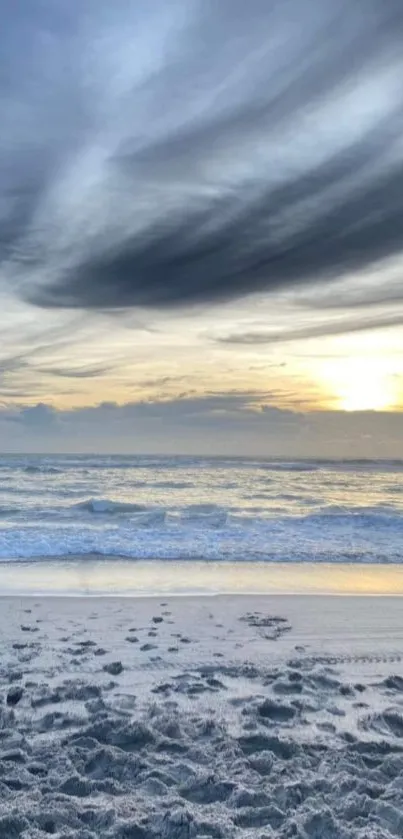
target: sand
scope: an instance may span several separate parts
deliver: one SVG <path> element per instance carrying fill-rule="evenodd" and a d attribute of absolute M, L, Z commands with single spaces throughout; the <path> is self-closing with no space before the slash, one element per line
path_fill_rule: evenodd
<path fill-rule="evenodd" d="M 150 598 L 53 598 L 5 597 L 0 600 L 0 839 L 42 839 L 49 836 L 79 839 L 196 839 L 298 837 L 305 839 L 384 839 L 403 835 L 403 599 L 395 597 L 295 596 L 221 596 Z"/>

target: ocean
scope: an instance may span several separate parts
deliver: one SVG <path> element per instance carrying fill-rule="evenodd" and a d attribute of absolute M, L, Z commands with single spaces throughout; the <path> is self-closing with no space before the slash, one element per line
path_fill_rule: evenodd
<path fill-rule="evenodd" d="M 403 461 L 300 461 L 215 458 L 136 456 L 7 456 L 0 457 L 0 559 L 2 563 L 54 558 L 101 556 L 141 560 L 177 561 L 199 560 L 277 563 L 401 563 L 403 558 Z"/>

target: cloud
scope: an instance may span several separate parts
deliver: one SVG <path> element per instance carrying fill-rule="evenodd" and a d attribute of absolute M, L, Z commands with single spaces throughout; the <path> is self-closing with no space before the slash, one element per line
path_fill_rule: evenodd
<path fill-rule="evenodd" d="M 143 379 L 138 382 L 138 387 L 147 389 L 150 388 L 157 388 L 159 389 L 167 385 L 178 385 L 178 384 L 188 380 L 189 376 L 183 375 L 170 375 L 160 376 L 152 378 Z"/>
<path fill-rule="evenodd" d="M 33 429 L 38 429 L 47 433 L 54 428 L 58 420 L 58 413 L 53 407 L 44 403 L 36 403 L 38 404 L 25 408 L 23 408 L 14 415 L 16 420 Z"/>
<path fill-rule="evenodd" d="M 166 423 L 180 426 L 192 423 L 194 427 L 203 427 L 210 424 L 213 428 L 221 425 L 225 428 L 229 422 L 245 421 L 246 416 L 251 422 L 260 421 L 263 410 L 269 413 L 271 422 L 282 425 L 293 420 L 296 415 L 291 411 L 266 404 L 272 394 L 254 391 L 234 391 L 222 393 L 215 392 L 192 396 L 186 394 L 181 397 L 166 399 L 151 399 L 135 401 L 120 405 L 113 403 L 103 403 L 98 407 L 82 409 L 76 414 L 83 420 L 91 422 L 103 422 L 105 412 L 109 422 L 133 421 Z"/>
<path fill-rule="evenodd" d="M 329 321 L 318 324 L 314 323 L 305 327 L 299 327 L 292 329 L 287 328 L 280 330 L 252 330 L 236 332 L 221 336 L 214 339 L 218 344 L 258 345 L 281 343 L 287 343 L 314 338 L 340 335 L 368 331 L 377 328 L 386 328 L 399 326 L 403 325 L 403 311 L 392 314 L 380 314 L 373 317 L 342 318 L 337 321 Z"/>
<path fill-rule="evenodd" d="M 122 404 L 110 401 L 83 408 L 59 409 L 42 402 L 26 407 L 3 407 L 0 411 L 0 421 L 11 419 L 16 422 L 42 430 L 46 433 L 49 427 L 58 424 L 60 433 L 65 427 L 80 429 L 84 433 L 85 429 L 93 433 L 106 428 L 114 436 L 122 427 L 132 432 L 139 427 L 157 432 L 162 428 L 177 429 L 191 426 L 195 430 L 204 430 L 209 427 L 213 430 L 221 429 L 225 431 L 230 426 L 239 423 L 261 423 L 263 416 L 265 423 L 277 428 L 283 427 L 299 421 L 300 415 L 293 411 L 276 407 L 267 403 L 272 394 L 254 391 L 235 391 L 227 393 L 207 393 L 203 395 L 154 400 L 150 399 L 134 401 Z"/>
<path fill-rule="evenodd" d="M 334 277 L 371 268 L 401 254 L 403 239 L 403 155 L 400 136 L 403 111 L 403 4 L 398 0 L 347 3 L 342 0 L 300 0 L 203 3 L 182 0 L 129 3 L 87 0 L 84 13 L 80 4 L 33 0 L 28 11 L 18 2 L 7 0 L 3 11 L 0 45 L 8 74 L 0 84 L 0 252 L 3 280 L 24 298 L 40 306 L 108 310 L 135 307 L 175 307 L 231 298 L 260 290 L 276 290 L 314 282 L 324 284 Z"/>
<path fill-rule="evenodd" d="M 218 393 L 198 397 L 157 401 L 132 402 L 120 405 L 112 402 L 72 410 L 58 410 L 46 403 L 33 404 L 27 408 L 0 408 L 0 429 L 3 451 L 36 452 L 134 452 L 224 455 L 236 455 L 292 457 L 400 457 L 403 443 L 402 413 L 321 411 L 305 412 L 279 409 L 271 403 L 271 394 L 239 391 L 230 394 Z"/>
<path fill-rule="evenodd" d="M 386 308 L 394 307 L 394 311 L 399 310 L 403 311 L 403 286 L 402 282 L 403 272 L 403 261 L 398 259 L 393 259 L 367 270 L 358 276 L 350 276 L 326 285 L 314 283 L 307 288 L 295 289 L 290 296 L 296 306 L 329 313 L 336 310 L 371 310 L 383 316 Z"/>
<path fill-rule="evenodd" d="M 86 365 L 88 366 L 74 367 L 61 367 L 56 366 L 52 367 L 41 367 L 41 372 L 47 374 L 62 378 L 85 379 L 97 378 L 107 374 L 115 369 L 113 365 Z"/>

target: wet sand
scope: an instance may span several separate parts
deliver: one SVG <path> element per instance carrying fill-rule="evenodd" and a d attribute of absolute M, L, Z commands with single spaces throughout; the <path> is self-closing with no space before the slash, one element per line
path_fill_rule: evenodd
<path fill-rule="evenodd" d="M 38 559 L 27 562 L 13 560 L 0 563 L 0 592 L 4 594 L 51 595 L 133 596 L 219 594 L 282 594 L 403 595 L 403 565 L 396 564 L 330 563 L 307 562 L 299 563 L 251 562 L 214 562 L 203 560 L 160 561 L 156 560 L 137 561 L 91 555 L 84 557 L 58 557 L 54 560 Z"/>

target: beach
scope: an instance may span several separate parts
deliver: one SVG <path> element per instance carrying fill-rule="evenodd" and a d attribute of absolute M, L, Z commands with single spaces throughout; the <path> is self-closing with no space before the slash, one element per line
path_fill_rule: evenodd
<path fill-rule="evenodd" d="M 0 668 L 2 703 L 0 707 L 0 837 L 90 839 L 101 836 L 110 839 L 200 839 L 208 837 L 300 837 L 316 839 L 384 839 L 403 835 L 402 797 L 403 793 L 403 600 L 395 596 L 274 595 L 120 597 L 13 596 L 0 599 Z"/>
<path fill-rule="evenodd" d="M 61 455 L 49 457 L 3 457 L 0 469 L 0 839 L 201 839 L 389 839 L 403 834 L 403 667 L 402 462 L 339 462 Z"/>

